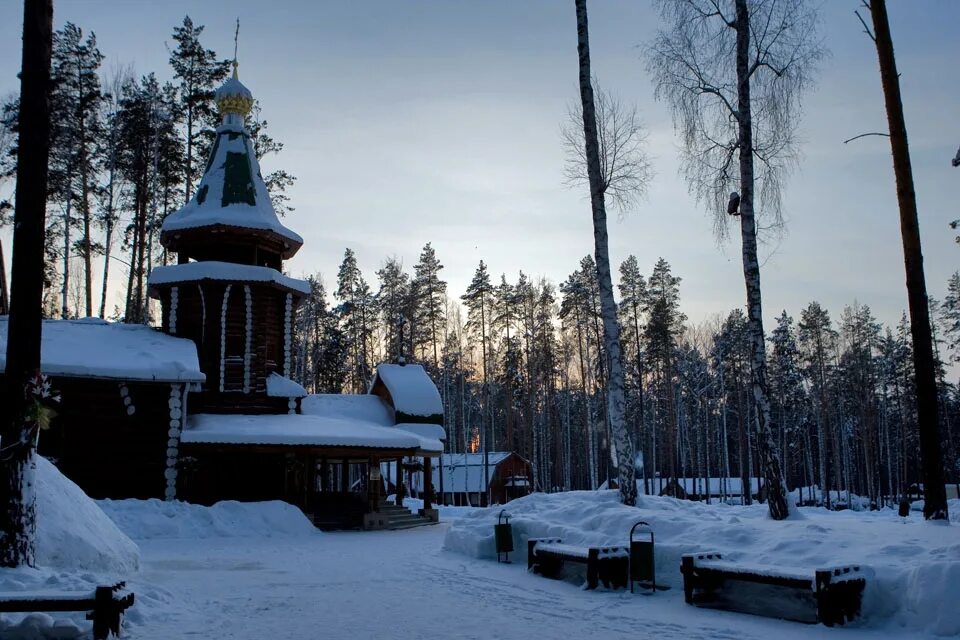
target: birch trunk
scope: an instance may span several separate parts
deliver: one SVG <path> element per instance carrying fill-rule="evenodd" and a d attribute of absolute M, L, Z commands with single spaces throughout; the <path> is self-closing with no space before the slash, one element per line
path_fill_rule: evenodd
<path fill-rule="evenodd" d="M 610 268 L 604 197 L 602 186 L 597 127 L 591 76 L 586 0 L 575 0 L 577 17 L 578 49 L 580 67 L 579 79 L 593 219 L 595 247 L 595 259 L 600 291 L 605 343 L 608 367 L 607 383 L 608 387 L 607 399 L 608 417 L 617 453 L 618 476 L 621 499 L 624 504 L 631 506 L 636 504 L 636 485 L 634 479 L 633 447 L 624 420 L 624 379 L 618 321 Z"/>
<path fill-rule="evenodd" d="M 752 394 L 755 407 L 754 422 L 758 451 L 767 484 L 768 506 L 771 517 L 776 520 L 783 520 L 789 515 L 786 491 L 781 465 L 775 450 L 770 427 L 770 406 L 766 378 L 766 359 L 762 313 L 760 278 L 754 210 L 754 186 L 753 141 L 749 68 L 750 42 L 750 20 L 747 0 L 736 0 L 737 64 L 739 124 L 739 154 L 741 193 L 741 230 L 743 267 L 747 296 L 747 305 L 751 352 Z M 749 486 L 743 489 L 749 492 Z"/>

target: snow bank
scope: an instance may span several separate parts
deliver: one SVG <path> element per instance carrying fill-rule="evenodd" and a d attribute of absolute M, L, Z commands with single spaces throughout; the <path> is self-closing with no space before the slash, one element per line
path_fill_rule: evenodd
<path fill-rule="evenodd" d="M 864 616 L 866 625 L 888 624 L 947 636 L 960 634 L 960 608 L 953 602 L 960 589 L 960 528 L 926 522 L 916 517 L 902 519 L 891 509 L 875 512 L 834 512 L 819 508 L 801 508 L 802 518 L 780 523 L 768 518 L 766 505 L 738 506 L 699 503 L 668 498 L 640 496 L 636 508 L 622 506 L 615 491 L 581 492 L 533 494 L 501 506 L 471 510 L 453 522 L 445 537 L 444 548 L 480 559 L 495 559 L 493 527 L 502 508 L 510 515 L 518 563 L 526 556 L 526 540 L 532 537 L 558 537 L 568 544 L 626 544 L 630 527 L 640 519 L 649 523 L 656 534 L 657 580 L 680 588 L 679 559 L 683 553 L 717 549 L 729 560 L 812 569 L 847 564 L 864 564 L 876 572 L 865 595 Z"/>
<path fill-rule="evenodd" d="M 281 537 L 315 535 L 319 532 L 299 509 L 285 502 L 275 501 L 246 503 L 234 501 L 222 501 L 208 507 L 177 501 L 150 500 L 103 500 L 99 502 L 102 509 L 127 535 L 136 540 L 145 540 L 163 538 L 267 537 Z"/>
<path fill-rule="evenodd" d="M 51 463 L 43 457 L 37 456 L 37 512 L 36 559 L 39 567 L 71 571 L 83 570 L 116 575 L 122 578 L 139 570 L 140 549 L 77 485 L 67 478 Z"/>
<path fill-rule="evenodd" d="M 50 461 L 36 455 L 37 467 L 35 475 L 37 502 L 36 560 L 38 568 L 0 569 L 0 592 L 66 593 L 83 595 L 92 594 L 96 586 L 129 579 L 139 570 L 140 549 L 76 484 L 66 478 Z M 44 613 L 4 614 L 0 620 L 0 637 L 5 640 L 68 639 L 80 637 L 89 630 L 90 624 L 84 621 L 85 612 L 49 614 Z"/>

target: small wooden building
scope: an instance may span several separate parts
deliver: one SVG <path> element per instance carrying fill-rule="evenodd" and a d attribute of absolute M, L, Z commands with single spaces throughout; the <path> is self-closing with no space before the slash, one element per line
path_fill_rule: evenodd
<path fill-rule="evenodd" d="M 439 492 L 442 485 L 442 493 L 438 493 L 438 500 L 441 504 L 467 506 L 488 506 L 488 493 L 490 498 L 490 504 L 504 504 L 509 501 L 529 494 L 533 489 L 533 479 L 531 463 L 515 452 L 488 452 L 487 477 L 484 477 L 484 453 L 464 453 L 442 454 L 439 464 L 430 470 L 432 487 Z M 413 490 L 419 490 L 426 475 L 425 473 L 414 474 Z"/>
<path fill-rule="evenodd" d="M 179 431 L 185 413 L 187 393 L 204 381 L 192 342 L 168 336 L 143 325 L 116 324 L 97 319 L 78 320 L 44 320 L 42 328 L 41 368 L 62 396 L 51 427 L 39 435 L 39 453 L 53 460 L 63 472 L 93 498 L 145 498 L 173 496 L 172 471 L 176 464 L 176 448 L 170 434 Z M 0 361 L 5 360 L 8 321 L 6 316 L 0 316 Z"/>

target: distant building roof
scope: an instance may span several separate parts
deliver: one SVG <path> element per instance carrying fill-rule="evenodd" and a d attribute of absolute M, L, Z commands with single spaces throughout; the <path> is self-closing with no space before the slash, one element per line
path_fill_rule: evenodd
<path fill-rule="evenodd" d="M 167 335 L 144 325 L 112 323 L 96 318 L 77 320 L 43 320 L 42 329 L 41 370 L 47 375 L 130 381 L 184 382 L 202 382 L 206 378 L 200 370 L 196 347 L 193 341 Z M 8 316 L 0 316 L 0 366 L 5 371 L 8 323 Z"/>
<path fill-rule="evenodd" d="M 438 389 L 420 364 L 382 364 L 377 367 L 376 375 L 369 390 L 373 394 L 382 395 L 385 389 L 385 398 L 392 406 L 396 413 L 396 422 L 431 422 L 443 424 L 443 405 Z"/>

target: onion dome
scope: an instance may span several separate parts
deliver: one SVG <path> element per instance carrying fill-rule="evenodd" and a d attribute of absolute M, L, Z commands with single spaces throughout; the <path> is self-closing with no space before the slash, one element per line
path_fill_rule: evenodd
<path fill-rule="evenodd" d="M 238 114 L 242 120 L 251 110 L 254 102 L 252 94 L 248 88 L 239 81 L 237 69 L 238 63 L 234 60 L 232 77 L 226 80 L 222 86 L 215 92 L 214 100 L 225 120 L 229 114 Z"/>

